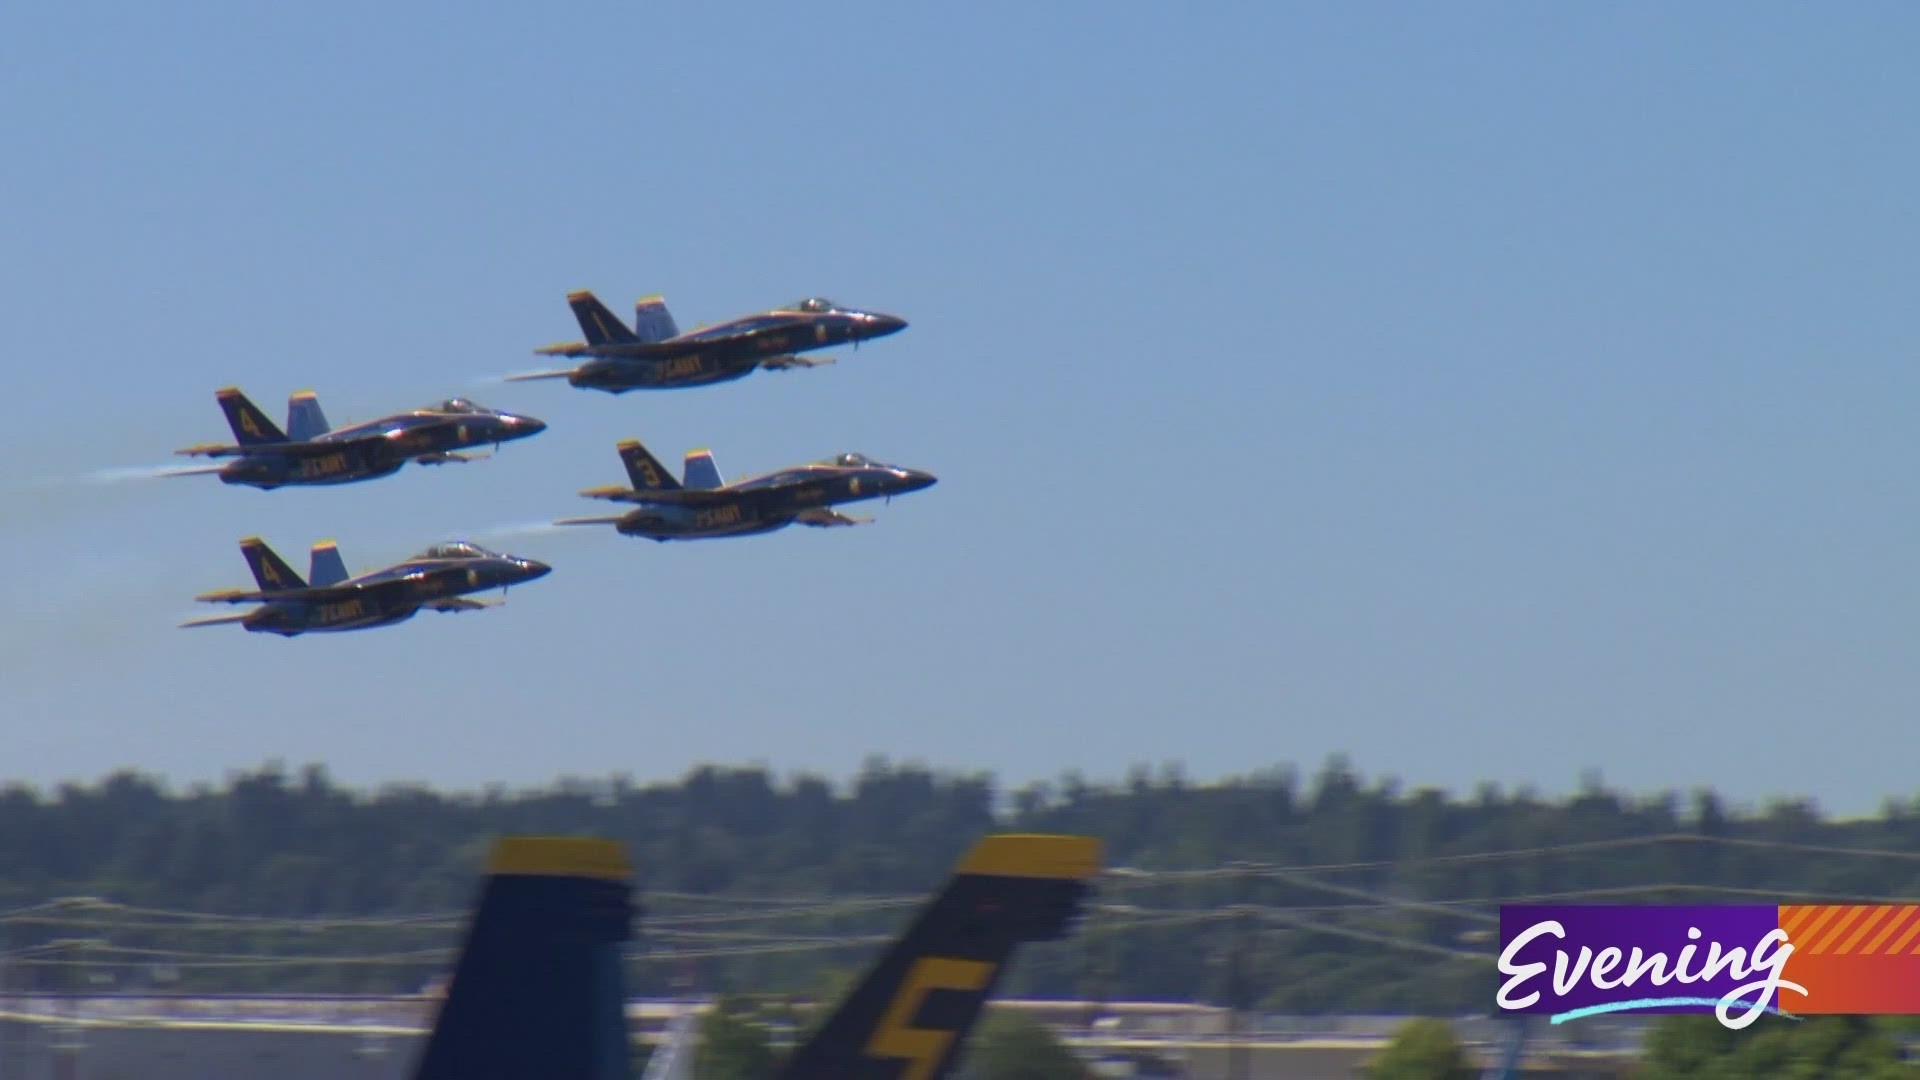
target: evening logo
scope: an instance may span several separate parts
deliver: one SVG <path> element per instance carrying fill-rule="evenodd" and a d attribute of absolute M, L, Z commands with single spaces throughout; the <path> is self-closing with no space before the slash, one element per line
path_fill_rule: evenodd
<path fill-rule="evenodd" d="M 1721 1023 L 1736 1030 L 1750 1025 L 1762 1012 L 1783 1012 L 1777 1003 L 1782 990 L 1806 996 L 1806 988 L 1783 977 L 1794 948 L 1786 931 L 1777 926 L 1773 908 L 1577 906 L 1531 907 L 1502 907 L 1499 1008 L 1514 1012 L 1549 1012 L 1553 1024 L 1609 1012 L 1714 1012 Z"/>
<path fill-rule="evenodd" d="M 1920 1014 L 1920 905 L 1506 905 L 1501 907 L 1498 1006 L 1504 1012 L 1549 1015 L 1553 1024 L 1613 1012 L 1712 1013 L 1728 1028 L 1744 1029 L 1765 1012 L 1784 1016 Z"/>

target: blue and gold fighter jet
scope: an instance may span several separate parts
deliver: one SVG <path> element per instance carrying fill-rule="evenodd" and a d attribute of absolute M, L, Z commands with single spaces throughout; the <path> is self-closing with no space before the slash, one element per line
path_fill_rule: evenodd
<path fill-rule="evenodd" d="M 926 488 L 937 481 L 930 472 L 875 462 L 859 453 L 842 453 L 826 460 L 777 471 L 730 484 L 723 483 L 710 451 L 702 449 L 685 454 L 682 481 L 677 482 L 638 440 L 626 440 L 617 445 L 633 486 L 605 486 L 581 491 L 582 496 L 639 504 L 639 508 L 622 515 L 561 519 L 560 525 L 613 524 L 620 533 L 662 541 L 748 535 L 773 531 L 795 523 L 819 527 L 854 525 L 870 520 L 847 517 L 830 508 L 836 504 L 894 496 Z"/>
<path fill-rule="evenodd" d="M 818 366 L 832 359 L 807 359 L 798 354 L 843 343 L 853 344 L 894 333 L 908 325 L 901 317 L 852 309 L 820 297 L 681 334 L 662 297 L 652 296 L 637 301 L 635 326 L 630 329 L 589 291 L 576 291 L 567 298 L 586 339 L 535 349 L 537 355 L 585 359 L 578 367 L 508 376 L 508 381 L 565 378 L 573 386 L 618 394 L 631 390 L 693 387 L 739 379 L 760 368 L 777 369 Z"/>
<path fill-rule="evenodd" d="M 289 399 L 287 429 L 283 432 L 237 388 L 227 387 L 215 392 L 238 444 L 202 444 L 175 451 L 180 455 L 237 458 L 225 465 L 175 471 L 168 475 L 218 474 L 224 483 L 245 485 L 267 490 L 286 485 L 333 485 L 377 478 L 397 472 L 408 460 L 428 465 L 470 461 L 487 455 L 460 452 L 473 447 L 492 445 L 537 434 L 547 426 L 535 418 L 483 408 L 464 398 L 451 398 L 440 403 L 331 430 L 312 391 L 295 392 Z"/>
<path fill-rule="evenodd" d="M 303 581 L 259 536 L 241 539 L 240 547 L 258 584 L 258 590 L 226 589 L 197 596 L 198 601 L 217 603 L 258 603 L 263 605 L 245 614 L 188 621 L 184 627 L 239 623 L 248 630 L 292 637 L 303 633 L 353 630 L 393 624 L 410 618 L 422 609 L 450 612 L 482 609 L 497 604 L 466 598 L 466 594 L 507 587 L 547 575 L 551 567 L 534 560 L 499 554 L 462 540 L 434 545 L 396 565 L 358 576 L 350 576 L 334 542 L 325 540 L 311 547 L 309 579 Z"/>

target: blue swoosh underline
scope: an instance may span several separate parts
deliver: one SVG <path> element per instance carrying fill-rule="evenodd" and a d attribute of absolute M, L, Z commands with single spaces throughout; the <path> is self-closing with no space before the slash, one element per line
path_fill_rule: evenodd
<path fill-rule="evenodd" d="M 1718 998 L 1690 997 L 1673 997 L 1669 998 L 1647 998 L 1608 1003 L 1580 1008 L 1552 1015 L 1549 1022 L 1554 1025 L 1590 1016 L 1616 1012 L 1663 1007 L 1684 1006 L 1696 1006 L 1717 1007 L 1722 1001 Z M 1801 1019 L 1774 1006 L 1764 1006 L 1764 1012 L 1797 1020 Z"/>

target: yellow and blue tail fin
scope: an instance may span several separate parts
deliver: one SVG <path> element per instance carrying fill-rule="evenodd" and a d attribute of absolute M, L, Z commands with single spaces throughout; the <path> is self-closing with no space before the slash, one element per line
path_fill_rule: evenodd
<path fill-rule="evenodd" d="M 636 335 L 590 291 L 581 290 L 569 294 L 567 300 L 589 346 L 637 342 Z"/>
<path fill-rule="evenodd" d="M 690 489 L 716 489 L 723 486 L 723 480 L 710 450 L 704 449 L 690 451 L 685 455 L 683 465 L 683 485 Z"/>
<path fill-rule="evenodd" d="M 309 584 L 316 589 L 338 584 L 348 579 L 349 575 L 335 540 L 323 540 L 313 545 L 310 551 L 310 569 L 308 577 Z"/>
<path fill-rule="evenodd" d="M 946 885 L 927 904 L 817 1033 L 791 1055 L 780 1074 L 782 1080 L 834 1077 L 843 1080 L 939 1080 L 948 1074 L 1018 945 L 1058 938 L 1070 931 L 1099 868 L 1100 844 L 1091 837 L 1010 834 L 984 837 L 960 863 Z"/>
<path fill-rule="evenodd" d="M 216 391 L 216 398 L 226 416 L 238 444 L 244 446 L 288 441 L 286 435 L 255 405 L 237 387 L 227 387 Z"/>
<path fill-rule="evenodd" d="M 300 442 L 310 441 L 328 432 L 330 427 L 312 390 L 302 390 L 290 396 L 288 406 L 287 436 L 291 441 Z"/>
<path fill-rule="evenodd" d="M 680 485 L 654 456 L 637 440 L 626 440 L 619 443 L 617 448 L 628 473 L 633 488 L 638 491 L 676 490 Z"/>
<path fill-rule="evenodd" d="M 294 570 L 258 536 L 251 536 L 240 540 L 241 550 L 262 593 L 269 593 L 303 589 L 307 585 Z"/>
<path fill-rule="evenodd" d="M 496 842 L 478 904 L 433 1028 L 413 1075 L 413 1080 L 627 1080 L 630 1074 L 622 952 L 635 918 L 630 869 L 621 846 L 613 841 L 576 837 L 506 837 Z"/>
<path fill-rule="evenodd" d="M 635 308 L 635 337 L 638 342 L 646 344 L 656 344 L 679 336 L 676 322 L 670 313 L 663 297 L 658 294 L 638 299 Z"/>

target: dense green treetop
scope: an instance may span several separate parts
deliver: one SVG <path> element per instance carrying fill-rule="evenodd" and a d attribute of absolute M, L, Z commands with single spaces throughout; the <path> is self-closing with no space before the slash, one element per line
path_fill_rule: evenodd
<path fill-rule="evenodd" d="M 1893 1021 L 1867 1017 L 1818 1017 L 1796 1020 L 1764 1015 L 1746 1030 L 1728 1030 L 1711 1016 L 1671 1016 L 1662 1018 L 1649 1034 L 1640 1076 L 1646 1080 L 1752 1080 L 1763 1076 L 1772 1080 L 1898 1080 L 1915 1074 L 1904 1062 Z"/>

